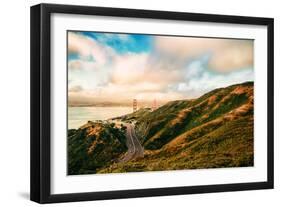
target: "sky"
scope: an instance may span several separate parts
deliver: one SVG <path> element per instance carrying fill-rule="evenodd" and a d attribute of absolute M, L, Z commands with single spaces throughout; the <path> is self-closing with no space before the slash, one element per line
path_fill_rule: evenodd
<path fill-rule="evenodd" d="M 68 32 L 68 94 L 70 103 L 101 103 L 105 102 L 120 103 L 131 103 L 133 99 L 145 102 L 152 102 L 154 99 L 160 102 L 165 102 L 173 100 L 189 99 L 196 98 L 213 89 L 247 81 L 254 81 L 253 56 L 253 50 L 254 44 L 253 40 L 226 39 L 170 36 L 162 36 L 139 34 L 130 34 L 87 32 L 80 32 Z"/>

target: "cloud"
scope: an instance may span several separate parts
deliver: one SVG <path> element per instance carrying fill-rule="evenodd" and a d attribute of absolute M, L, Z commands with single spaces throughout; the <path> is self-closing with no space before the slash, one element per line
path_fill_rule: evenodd
<path fill-rule="evenodd" d="M 115 55 L 113 49 L 109 47 L 102 45 L 98 42 L 86 36 L 79 34 L 80 33 L 69 32 L 68 35 L 68 52 L 71 53 L 78 53 L 81 58 L 81 60 L 87 61 L 92 60 L 98 65 L 102 66 L 103 65 L 107 62 L 110 57 Z"/>
<path fill-rule="evenodd" d="M 83 62 L 80 60 L 72 60 L 68 61 L 68 69 L 71 70 L 81 70 L 83 67 Z"/>
<path fill-rule="evenodd" d="M 148 54 L 142 53 L 144 54 L 135 54 L 119 55 L 114 58 L 111 68 L 112 72 L 111 77 L 111 81 L 116 84 L 128 84 L 140 81 L 145 74 L 146 72 L 147 64 Z"/>
<path fill-rule="evenodd" d="M 68 90 L 68 92 L 79 92 L 83 91 L 83 87 L 79 85 L 75 85 L 77 86 L 70 87 Z"/>
<path fill-rule="evenodd" d="M 253 66 L 253 40 L 240 40 L 226 39 L 204 38 L 196 38 L 176 37 L 160 36 L 155 38 L 155 50 L 160 54 L 176 58 L 184 61 L 195 58 L 203 54 L 210 54 L 210 59 L 209 66 L 212 70 L 220 72 L 228 72 L 245 67 Z"/>
<path fill-rule="evenodd" d="M 188 97 L 197 97 L 207 92 L 216 88 L 225 87 L 233 84 L 240 83 L 248 81 L 253 81 L 254 75 L 254 71 L 250 68 L 246 68 L 229 72 L 230 73 L 218 73 L 213 71 L 208 68 L 208 57 L 202 57 L 204 58 L 194 60 L 185 68 L 185 72 L 184 81 L 180 82 L 174 86 L 179 91 L 183 92 Z"/>
<path fill-rule="evenodd" d="M 123 52 L 117 51 L 117 48 L 123 48 L 119 44 L 127 43 L 126 48 L 132 47 L 136 44 L 143 44 L 145 39 L 140 36 L 107 34 L 90 37 L 92 34 L 69 33 L 68 48 L 70 53 L 78 54 L 76 58 L 70 59 L 68 63 L 69 73 L 69 77 L 72 81 L 69 85 L 69 98 L 71 101 L 98 102 L 108 101 L 113 102 L 129 102 L 134 98 L 151 101 L 154 99 L 161 101 L 165 101 L 197 97 L 215 88 L 222 87 L 241 82 L 253 80 L 253 41 L 221 39 L 199 38 L 166 37 L 162 36 L 153 37 L 153 42 L 145 48 L 152 48 L 148 51 L 144 50 L 135 50 Z M 114 37 L 118 39 L 117 43 L 113 41 Z M 111 47 L 108 43 L 113 44 L 118 44 Z"/>
<path fill-rule="evenodd" d="M 152 62 L 151 59 L 150 54 L 146 53 L 140 53 L 138 54 L 132 54 L 120 55 L 115 57 L 111 66 L 112 73 L 110 79 L 112 83 L 124 85 L 129 84 L 133 84 L 141 82 L 157 84 L 165 84 L 176 81 L 180 78 L 180 74 L 178 70 L 172 70 L 168 71 L 161 67 L 160 59 L 156 62 Z"/>
<path fill-rule="evenodd" d="M 70 60 L 68 63 L 68 69 L 71 70 L 95 70 L 100 68 L 100 67 L 99 63 L 92 61 L 77 59 L 79 60 Z"/>
<path fill-rule="evenodd" d="M 221 48 L 215 51 L 210 61 L 209 66 L 214 70 L 221 72 L 227 72 L 232 71 L 236 69 L 240 69 L 244 67 L 252 67 L 253 65 L 253 42 L 251 41 L 246 41 L 240 40 L 232 41 L 228 40 L 228 42 L 224 44 Z"/>

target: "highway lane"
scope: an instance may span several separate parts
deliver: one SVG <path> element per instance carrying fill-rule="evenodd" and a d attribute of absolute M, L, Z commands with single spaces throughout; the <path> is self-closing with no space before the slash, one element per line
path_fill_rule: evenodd
<path fill-rule="evenodd" d="M 144 150 L 139 140 L 136 135 L 135 131 L 134 126 L 135 125 L 126 123 L 125 126 L 127 127 L 126 132 L 126 138 L 127 138 L 126 142 L 128 149 L 127 153 L 125 155 L 120 161 L 121 162 L 126 162 L 133 159 L 140 157 L 143 157 L 144 153 Z"/>

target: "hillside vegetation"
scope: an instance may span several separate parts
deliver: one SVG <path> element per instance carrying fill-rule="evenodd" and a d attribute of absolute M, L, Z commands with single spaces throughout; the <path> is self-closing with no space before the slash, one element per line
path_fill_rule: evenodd
<path fill-rule="evenodd" d="M 204 168 L 253 166 L 253 130 L 254 126 L 253 113 L 253 106 L 254 102 L 253 93 L 253 82 L 246 82 L 246 83 L 234 85 L 224 88 L 214 90 L 194 100 L 185 100 L 173 101 L 166 104 L 154 111 L 144 110 L 122 117 L 123 120 L 130 120 L 136 122 L 136 132 L 145 150 L 144 158 L 138 158 L 125 163 L 119 163 L 101 168 L 97 173 L 164 170 L 185 169 Z"/>
<path fill-rule="evenodd" d="M 119 119 L 120 120 L 124 122 L 128 122 L 138 120 L 147 115 L 150 114 L 151 110 L 150 108 L 140 108 L 140 109 L 132 113 L 128 114 L 118 117 L 113 118 L 113 120 Z"/>
<path fill-rule="evenodd" d="M 68 175 L 85 174 L 96 173 L 97 169 L 103 167 L 109 166 L 111 164 L 122 154 L 127 151 L 126 142 L 126 138 L 123 131 L 119 129 L 114 127 L 114 124 L 108 124 L 93 122 L 89 122 L 76 130 L 74 129 L 68 130 Z"/>

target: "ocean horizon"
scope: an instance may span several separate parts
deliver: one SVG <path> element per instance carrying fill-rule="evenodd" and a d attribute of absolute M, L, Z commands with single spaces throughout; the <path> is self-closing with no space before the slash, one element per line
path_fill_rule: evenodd
<path fill-rule="evenodd" d="M 133 112 L 133 108 L 131 107 L 98 107 L 94 106 L 92 107 L 68 107 L 68 129 L 76 129 L 80 127 L 89 121 L 105 120 L 116 117 L 131 113 Z"/>

